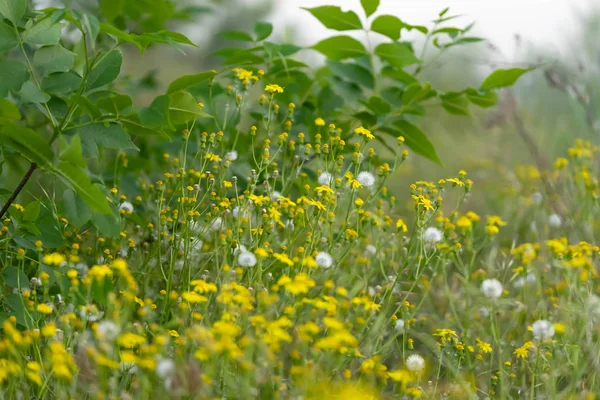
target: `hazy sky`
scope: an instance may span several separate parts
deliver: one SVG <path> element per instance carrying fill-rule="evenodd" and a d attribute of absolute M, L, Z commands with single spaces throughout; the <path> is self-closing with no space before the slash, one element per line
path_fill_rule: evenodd
<path fill-rule="evenodd" d="M 577 32 L 577 15 L 588 11 L 595 0 L 420 0 L 382 0 L 378 13 L 386 13 L 396 15 L 408 23 L 425 25 L 437 16 L 438 12 L 449 6 L 452 13 L 465 15 L 457 21 L 457 26 L 464 26 L 473 21 L 476 22 L 476 33 L 489 39 L 509 57 L 514 47 L 514 35 L 518 32 L 525 40 L 544 45 L 551 46 L 551 50 L 558 50 L 564 45 L 563 38 Z M 360 0 L 276 0 L 277 11 L 270 19 L 298 25 L 303 35 L 299 40 L 303 44 L 310 44 L 331 33 L 321 26 L 317 20 L 299 7 L 312 7 L 320 5 L 339 5 L 345 10 L 360 10 Z"/>

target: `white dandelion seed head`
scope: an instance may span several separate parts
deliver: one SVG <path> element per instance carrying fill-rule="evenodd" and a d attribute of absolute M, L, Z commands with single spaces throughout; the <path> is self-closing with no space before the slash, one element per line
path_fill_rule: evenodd
<path fill-rule="evenodd" d="M 119 206 L 119 210 L 123 210 L 127 212 L 127 213 L 131 213 L 134 211 L 134 207 L 132 203 L 125 201 Z"/>
<path fill-rule="evenodd" d="M 230 161 L 234 161 L 237 160 L 238 156 L 238 152 L 235 150 L 229 151 L 231 152 L 226 153 L 224 158 L 227 160 L 228 158 Z"/>
<path fill-rule="evenodd" d="M 487 279 L 482 282 L 481 289 L 482 293 L 487 297 L 491 299 L 495 299 L 499 298 L 502 294 L 503 288 L 502 283 L 495 279 Z"/>
<path fill-rule="evenodd" d="M 371 255 L 375 255 L 377 250 L 375 246 L 371 245 L 367 245 L 365 249 L 367 253 L 369 253 Z"/>
<path fill-rule="evenodd" d="M 532 331 L 535 339 L 544 340 L 552 338 L 555 334 L 555 330 L 552 323 L 547 320 L 536 320 L 532 325 Z"/>
<path fill-rule="evenodd" d="M 233 208 L 231 213 L 233 217 L 233 218 L 237 219 L 238 218 L 243 218 L 247 217 L 248 213 L 246 209 L 241 209 L 239 208 L 241 207 L 237 206 Z"/>
<path fill-rule="evenodd" d="M 232 249 L 232 254 L 235 255 L 240 255 L 240 254 L 248 251 L 246 247 L 242 244 L 237 244 L 235 248 Z"/>
<path fill-rule="evenodd" d="M 403 332 L 405 327 L 405 323 L 403 319 L 397 319 L 395 323 L 394 329 L 397 331 Z"/>
<path fill-rule="evenodd" d="M 295 226 L 294 221 L 291 219 L 290 219 L 285 222 L 286 229 L 287 228 L 291 230 L 294 230 Z"/>
<path fill-rule="evenodd" d="M 535 274 L 531 273 L 528 273 L 526 277 L 521 277 L 516 280 L 515 279 L 514 286 L 516 288 L 520 288 L 526 285 L 528 285 L 532 284 L 536 282 L 536 278 Z"/>
<path fill-rule="evenodd" d="M 318 179 L 318 183 L 321 185 L 325 185 L 330 186 L 332 182 L 333 178 L 332 174 L 331 174 L 327 172 L 323 172 L 319 175 Z"/>
<path fill-rule="evenodd" d="M 408 370 L 414 373 L 420 373 L 425 367 L 425 362 L 422 356 L 421 356 L 417 354 L 412 354 L 407 358 L 406 362 L 406 366 Z"/>
<path fill-rule="evenodd" d="M 532 198 L 533 202 L 537 205 L 541 204 L 543 200 L 543 195 L 539 192 L 535 192 L 534 194 L 533 192 Z"/>
<path fill-rule="evenodd" d="M 374 185 L 375 183 L 375 176 L 371 173 L 367 171 L 362 171 L 357 175 L 356 180 L 360 183 L 365 187 L 370 187 Z"/>
<path fill-rule="evenodd" d="M 257 259 L 255 255 L 250 252 L 246 251 L 241 253 L 238 257 L 238 264 L 242 267 L 252 267 L 257 264 Z"/>
<path fill-rule="evenodd" d="M 319 252 L 315 258 L 316 261 L 318 265 L 319 266 L 323 268 L 329 268 L 331 267 L 333 263 L 333 259 L 331 255 L 329 253 L 325 252 Z"/>
<path fill-rule="evenodd" d="M 597 296 L 592 294 L 589 298 L 587 302 L 588 308 L 590 313 L 595 319 L 600 318 L 600 297 Z"/>
<path fill-rule="evenodd" d="M 218 217 L 212 222 L 211 226 L 211 230 L 214 231 L 219 231 L 223 229 L 223 221 L 221 217 Z"/>
<path fill-rule="evenodd" d="M 271 201 L 275 201 L 281 197 L 281 193 L 277 191 L 273 191 L 272 195 L 271 196 Z"/>
<path fill-rule="evenodd" d="M 192 252 L 195 254 L 199 254 L 202 250 L 204 243 L 201 239 L 197 239 L 192 241 Z"/>
<path fill-rule="evenodd" d="M 120 327 L 112 321 L 105 320 L 101 321 L 97 324 L 96 331 L 97 335 L 101 338 L 110 341 L 114 340 L 120 333 Z"/>
<path fill-rule="evenodd" d="M 489 315 L 489 310 L 485 307 L 481 307 L 479 310 L 480 315 L 485 318 L 487 318 Z"/>
<path fill-rule="evenodd" d="M 82 307 L 80 311 L 80 317 L 90 322 L 96 322 L 100 320 L 103 316 L 104 312 L 97 309 L 97 307 L 92 305 L 93 306 L 87 307 Z"/>
<path fill-rule="evenodd" d="M 425 230 L 424 235 L 424 237 L 425 241 L 429 242 L 436 243 L 442 240 L 443 236 L 443 235 L 442 231 L 434 227 L 429 227 Z"/>
<path fill-rule="evenodd" d="M 550 227 L 557 228 L 561 226 L 562 224 L 562 218 L 557 214 L 553 214 L 549 216 L 548 221 Z"/>
<path fill-rule="evenodd" d="M 123 372 L 133 375 L 137 374 L 138 370 L 137 365 L 136 367 L 135 363 L 129 363 L 121 362 L 120 365 L 120 371 Z"/>
<path fill-rule="evenodd" d="M 176 371 L 176 365 L 174 361 L 169 359 L 161 359 L 156 365 L 156 373 L 161 379 L 165 379 L 170 377 L 174 375 Z"/>

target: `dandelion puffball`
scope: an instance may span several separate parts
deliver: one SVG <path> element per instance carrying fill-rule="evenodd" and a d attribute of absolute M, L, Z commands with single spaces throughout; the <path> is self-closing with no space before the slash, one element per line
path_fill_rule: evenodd
<path fill-rule="evenodd" d="M 325 185 L 329 186 L 331 184 L 332 178 L 333 178 L 331 174 L 327 172 L 323 172 L 319 175 L 318 179 L 318 183 L 321 185 Z"/>
<path fill-rule="evenodd" d="M 549 225 L 554 228 L 557 228 L 561 226 L 562 224 L 562 220 L 560 216 L 556 214 L 553 214 L 549 216 L 548 221 Z"/>
<path fill-rule="evenodd" d="M 160 378 L 165 379 L 175 374 L 176 368 L 175 362 L 169 359 L 162 359 L 157 363 L 156 368 L 156 373 Z"/>
<path fill-rule="evenodd" d="M 124 211 L 128 213 L 132 213 L 134 209 L 134 207 L 132 203 L 126 201 L 120 204 L 119 209 L 121 211 Z"/>
<path fill-rule="evenodd" d="M 364 172 L 360 172 L 357 176 L 356 179 L 359 183 L 365 187 L 370 187 L 374 185 L 375 183 L 375 178 L 373 174 L 367 171 L 362 171 Z"/>
<path fill-rule="evenodd" d="M 397 319 L 395 323 L 394 329 L 397 331 L 403 332 L 404 330 L 405 324 L 404 320 L 400 319 Z"/>
<path fill-rule="evenodd" d="M 425 366 L 425 362 L 422 356 L 421 356 L 417 354 L 413 354 L 408 357 L 406 361 L 406 366 L 408 370 L 414 373 L 419 373 L 423 370 Z"/>
<path fill-rule="evenodd" d="M 555 330 L 552 323 L 546 320 L 536 320 L 532 325 L 532 331 L 535 339 L 544 340 L 552 338 L 555 334 Z"/>
<path fill-rule="evenodd" d="M 503 288 L 502 284 L 496 279 L 487 279 L 482 282 L 481 289 L 482 293 L 487 297 L 491 299 L 495 299 L 499 298 L 502 294 Z"/>
<path fill-rule="evenodd" d="M 226 160 L 229 159 L 230 161 L 234 161 L 237 160 L 238 156 L 238 152 L 234 150 L 231 151 L 225 154 L 225 158 Z"/>
<path fill-rule="evenodd" d="M 424 235 L 424 237 L 425 241 L 429 242 L 436 243 L 442 240 L 443 236 L 443 233 L 438 229 L 434 227 L 429 227 L 425 230 Z"/>
<path fill-rule="evenodd" d="M 323 268 L 329 268 L 331 267 L 333 263 L 333 259 L 331 255 L 329 253 L 325 252 L 319 252 L 315 258 L 316 261 L 318 265 L 319 266 Z"/>
<path fill-rule="evenodd" d="M 252 267 L 257 264 L 257 259 L 255 255 L 250 252 L 246 251 L 241 253 L 238 257 L 238 264 L 243 267 Z"/>

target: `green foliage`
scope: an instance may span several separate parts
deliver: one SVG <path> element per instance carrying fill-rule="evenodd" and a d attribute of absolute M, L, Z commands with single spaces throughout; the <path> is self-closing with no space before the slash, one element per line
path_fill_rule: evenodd
<path fill-rule="evenodd" d="M 510 69 L 500 69 L 495 71 L 486 78 L 479 89 L 486 90 L 497 89 L 513 85 L 522 75 L 532 70 L 531 69 L 515 68 Z"/>
<path fill-rule="evenodd" d="M 490 107 L 497 103 L 497 89 L 512 85 L 527 69 L 499 70 L 490 75 L 480 87 L 445 93 L 436 90 L 419 75 L 429 64 L 410 41 L 400 41 L 403 30 L 416 31 L 441 52 L 455 46 L 479 42 L 480 38 L 468 36 L 471 26 L 461 28 L 444 25 L 455 18 L 442 11 L 431 28 L 411 25 L 392 15 L 376 15 L 380 0 L 361 0 L 365 26 L 356 12 L 335 6 L 323 6 L 305 9 L 327 28 L 337 31 L 361 31 L 367 35 L 381 35 L 386 39 L 374 48 L 354 36 L 335 34 L 305 49 L 292 43 L 278 43 L 273 37 L 273 25 L 267 22 L 256 22 L 251 32 L 235 31 L 221 32 L 220 37 L 233 45 L 215 52 L 213 56 L 221 58 L 222 69 L 185 75 L 171 81 L 164 93 L 157 93 L 149 105 L 140 108 L 132 96 L 143 86 L 122 74 L 124 44 L 134 46 L 143 54 L 151 45 L 164 44 L 178 48 L 196 45 L 183 34 L 165 29 L 167 20 L 176 20 L 195 12 L 169 0 L 144 1 L 101 0 L 98 14 L 67 8 L 49 8 L 27 12 L 26 0 L 0 0 L 0 96 L 0 167 L 20 170 L 25 159 L 36 165 L 41 173 L 59 178 L 43 180 L 43 194 L 55 193 L 58 206 L 53 212 L 63 215 L 78 228 L 94 228 L 103 236 L 119 236 L 122 218 L 115 204 L 107 199 L 108 189 L 120 183 L 122 170 L 126 165 L 133 174 L 152 175 L 164 152 L 180 144 L 183 139 L 176 132 L 220 132 L 189 143 L 190 147 L 201 146 L 208 140 L 218 140 L 224 150 L 239 146 L 248 152 L 260 151 L 258 141 L 272 136 L 274 127 L 270 125 L 255 138 L 241 133 L 272 118 L 278 113 L 290 113 L 291 136 L 313 131 L 315 120 L 336 121 L 347 140 L 360 125 L 372 132 L 382 147 L 396 151 L 395 142 L 401 140 L 416 153 L 436 163 L 442 162 L 426 133 L 419 128 L 419 121 L 432 105 L 455 115 L 470 116 L 470 105 Z M 45 242 L 60 245 L 64 239 L 53 215 L 47 215 L 44 202 L 35 202 L 27 206 L 19 227 L 26 235 L 44 238 Z M 279 104 L 265 114 L 258 108 L 269 96 L 253 101 L 244 91 L 258 81 L 281 86 L 283 93 L 277 93 Z M 327 58 L 322 66 L 313 70 L 294 57 L 298 52 L 314 50 Z M 308 155 L 300 168 L 312 177 L 318 168 Z M 351 158 L 352 149 L 348 148 L 340 161 L 347 164 Z M 248 156 L 244 170 L 257 167 Z"/>
<path fill-rule="evenodd" d="M 27 0 L 0 0 L 0 14 L 10 21 L 16 25 L 21 19 L 25 13 L 27 6 Z"/>
<path fill-rule="evenodd" d="M 321 7 L 309 8 L 304 8 L 314 16 L 327 28 L 339 31 L 362 29 L 362 25 L 357 14 L 352 11 L 343 12 L 340 7 L 334 6 L 319 6 Z"/>

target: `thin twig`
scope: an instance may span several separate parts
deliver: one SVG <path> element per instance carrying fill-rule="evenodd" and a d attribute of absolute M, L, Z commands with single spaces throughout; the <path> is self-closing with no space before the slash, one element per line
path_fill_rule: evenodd
<path fill-rule="evenodd" d="M 37 163 L 32 163 L 29 169 L 23 177 L 18 185 L 15 189 L 11 196 L 3 207 L 0 211 L 0 218 L 2 218 L 7 211 L 11 205 L 16 199 L 19 194 L 25 185 L 31 177 L 33 173 L 37 168 Z"/>

